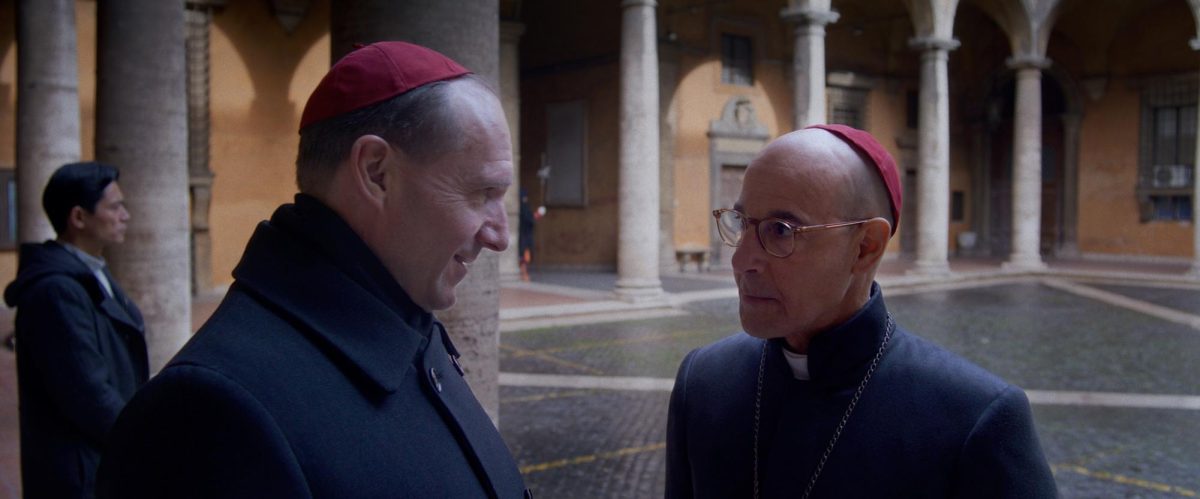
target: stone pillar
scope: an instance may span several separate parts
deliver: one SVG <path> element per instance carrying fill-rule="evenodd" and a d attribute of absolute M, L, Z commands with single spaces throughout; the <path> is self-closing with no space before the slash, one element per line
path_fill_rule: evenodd
<path fill-rule="evenodd" d="M 1040 255 L 1041 202 L 1042 190 L 1041 166 L 1042 154 L 1041 71 L 1051 63 L 1043 57 L 1022 56 L 1010 59 L 1008 65 L 1017 71 L 1013 144 L 1013 157 L 1012 248 L 1009 259 L 1003 264 L 1004 268 L 1018 270 L 1035 270 L 1046 267 Z"/>
<path fill-rule="evenodd" d="M 919 102 L 918 181 L 916 228 L 917 232 L 917 251 L 914 272 L 924 274 L 949 274 L 948 249 L 950 178 L 949 102 L 947 69 L 948 51 L 959 47 L 957 40 L 933 38 L 916 38 L 910 41 L 910 46 L 922 51 Z"/>
<path fill-rule="evenodd" d="M 500 26 L 499 83 L 502 104 L 511 134 L 514 171 L 513 183 L 505 197 L 505 204 L 509 222 L 508 249 L 500 255 L 499 272 L 501 282 L 512 282 L 520 279 L 519 261 L 523 258 L 519 251 L 520 166 L 520 95 L 519 40 L 524 31 L 524 24 L 504 20 Z"/>
<path fill-rule="evenodd" d="M 211 21 L 214 10 L 224 5 L 225 0 L 187 0 L 186 22 L 187 28 L 186 45 L 188 141 L 188 166 L 190 199 L 192 294 L 206 293 L 212 289 L 211 249 L 211 236 L 209 228 L 209 217 L 213 179 L 213 173 L 210 168 L 210 78 L 209 35 Z"/>
<path fill-rule="evenodd" d="M 1063 194 L 1061 215 L 1060 219 L 1062 227 L 1061 239 L 1056 252 L 1058 256 L 1075 258 L 1080 256 L 1077 239 L 1078 211 L 1078 157 L 1081 116 L 1077 114 L 1066 114 L 1062 116 L 1064 153 L 1063 164 Z"/>
<path fill-rule="evenodd" d="M 158 370 L 189 339 L 191 327 L 187 155 L 187 99 L 185 89 L 185 10 L 183 0 L 100 0 L 97 13 L 97 100 L 95 151 L 97 160 L 115 165 L 121 169 L 120 182 L 131 217 L 125 243 L 109 249 L 109 258 L 114 276 L 144 312 L 152 372 Z"/>
<path fill-rule="evenodd" d="M 389 40 L 405 40 L 437 50 L 458 62 L 495 86 L 499 77 L 499 5 L 493 0 L 458 0 L 454 2 L 439 0 L 333 0 L 331 7 L 331 60 L 336 61 L 353 48 L 353 44 Z M 460 353 L 467 380 L 477 398 L 494 422 L 499 423 L 499 254 L 489 251 L 482 251 L 464 281 L 456 287 L 457 303 L 453 308 L 437 313 Z"/>
<path fill-rule="evenodd" d="M 793 113 L 795 130 L 809 125 L 826 123 L 827 119 L 825 88 L 826 77 L 825 62 L 825 25 L 836 22 L 839 17 L 837 11 L 814 9 L 802 6 L 792 6 L 783 10 L 780 15 L 785 21 L 796 24 L 794 33 L 793 68 Z"/>
<path fill-rule="evenodd" d="M 78 83 L 75 0 L 20 0 L 17 5 L 17 89 L 16 165 L 18 213 L 18 237 L 20 242 L 38 242 L 55 238 L 55 232 L 45 214 L 42 205 L 42 194 L 49 178 L 58 167 L 66 163 L 79 161 L 81 155 L 80 114 Z"/>
<path fill-rule="evenodd" d="M 615 291 L 623 300 L 636 301 L 659 298 L 662 294 L 658 261 L 659 241 L 659 107 L 658 66 L 655 11 L 656 2 L 652 0 L 624 0 L 621 5 L 623 11 L 620 65 L 619 194 L 618 277 Z"/>

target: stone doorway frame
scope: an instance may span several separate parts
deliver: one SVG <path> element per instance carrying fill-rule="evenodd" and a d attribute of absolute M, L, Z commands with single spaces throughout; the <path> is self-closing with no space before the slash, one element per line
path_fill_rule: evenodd
<path fill-rule="evenodd" d="M 770 134 L 766 126 L 759 122 L 751 99 L 744 95 L 734 95 L 726 102 L 719 119 L 711 121 L 707 134 L 709 138 L 710 168 L 710 209 L 715 210 L 724 206 L 717 206 L 722 186 L 721 175 L 722 168 L 727 165 L 747 165 L 769 141 Z M 723 258 L 726 247 L 721 243 L 714 221 L 708 216 L 708 223 L 710 230 L 710 265 L 715 268 L 723 267 L 727 259 Z"/>

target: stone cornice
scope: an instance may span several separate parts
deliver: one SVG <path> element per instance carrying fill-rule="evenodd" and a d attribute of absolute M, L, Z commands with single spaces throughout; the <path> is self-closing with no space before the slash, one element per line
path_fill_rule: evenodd
<path fill-rule="evenodd" d="M 657 4 L 656 0 L 623 0 L 621 4 L 621 8 L 638 7 L 646 7 L 655 8 Z"/>
<path fill-rule="evenodd" d="M 1052 61 L 1045 57 L 1035 55 L 1025 54 L 1011 57 L 1006 60 L 1007 67 L 1014 69 L 1036 69 L 1043 70 L 1048 68 L 1052 65 Z"/>
<path fill-rule="evenodd" d="M 958 40 L 952 39 L 933 37 L 913 37 L 908 42 L 909 47 L 920 51 L 937 50 L 949 51 L 957 49 L 961 44 Z"/>
<path fill-rule="evenodd" d="M 840 16 L 838 12 L 831 10 L 818 10 L 800 7 L 792 7 L 781 10 L 780 15 L 783 20 L 803 25 L 817 25 L 822 26 L 836 22 Z"/>

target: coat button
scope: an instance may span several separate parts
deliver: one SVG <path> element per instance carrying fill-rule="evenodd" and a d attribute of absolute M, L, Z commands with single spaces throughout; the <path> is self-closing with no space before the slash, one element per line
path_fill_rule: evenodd
<path fill-rule="evenodd" d="M 435 390 L 439 393 L 443 392 L 442 391 L 441 375 L 436 368 L 431 367 L 429 370 L 429 378 Z"/>

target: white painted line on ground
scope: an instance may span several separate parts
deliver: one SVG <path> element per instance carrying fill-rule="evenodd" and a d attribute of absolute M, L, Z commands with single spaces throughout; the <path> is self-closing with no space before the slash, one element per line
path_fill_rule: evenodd
<path fill-rule="evenodd" d="M 1200 317 L 1173 309 L 1135 299 L 1122 295 L 1058 279 L 1046 278 L 1041 282 L 1050 287 L 1102 302 L 1191 327 L 1195 329 L 1200 329 Z"/>
<path fill-rule="evenodd" d="M 587 313 L 572 315 L 565 311 L 563 313 L 524 318 L 502 319 L 500 327 L 501 333 L 558 327 L 597 324 L 668 317 L 675 317 L 689 314 L 685 311 L 669 308 L 656 308 L 652 309 L 637 309 L 620 311 Z"/>
<path fill-rule="evenodd" d="M 1098 392 L 1035 390 L 1026 390 L 1026 394 L 1033 405 L 1072 405 L 1076 406 L 1200 410 L 1200 396 Z M 590 389 L 648 391 L 670 391 L 674 385 L 674 379 L 667 378 L 542 374 L 500 372 L 499 377 L 500 386 L 556 388 L 565 389 Z"/>
<path fill-rule="evenodd" d="M 601 376 L 575 375 L 560 375 L 500 372 L 499 377 L 500 386 L 544 387 L 551 388 L 586 389 L 628 390 L 637 391 L 670 391 L 674 384 L 674 379 L 664 378 L 637 377 Z"/>
<path fill-rule="evenodd" d="M 1026 393 L 1031 403 L 1041 405 L 1071 405 L 1101 407 L 1145 408 L 1200 410 L 1200 396 L 1140 394 L 1099 392 L 1056 391 L 1028 390 Z"/>

